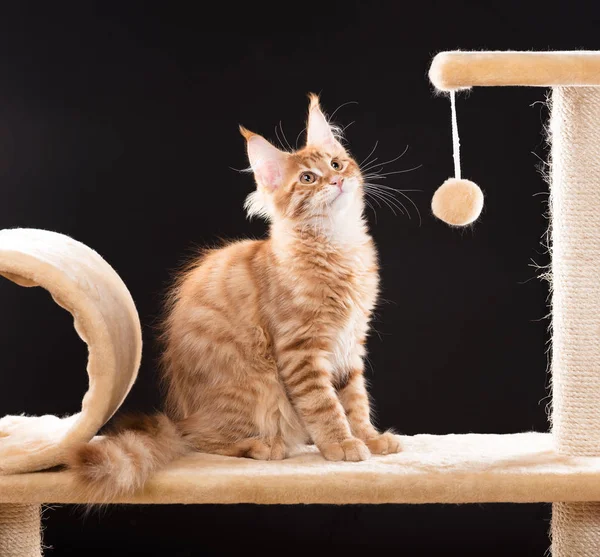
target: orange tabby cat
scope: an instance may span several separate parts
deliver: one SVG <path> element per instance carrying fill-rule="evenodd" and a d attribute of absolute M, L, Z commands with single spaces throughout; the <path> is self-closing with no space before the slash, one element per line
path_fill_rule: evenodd
<path fill-rule="evenodd" d="M 241 127 L 257 186 L 246 202 L 249 215 L 261 215 L 271 222 L 269 239 L 234 242 L 223 248 L 207 251 L 179 277 L 170 296 L 164 330 L 164 378 L 167 388 L 166 413 L 127 421 L 108 436 L 77 448 L 69 462 L 84 486 L 97 497 L 109 498 L 139 489 L 151 473 L 189 450 L 258 459 L 283 459 L 297 445 L 312 441 L 327 460 L 366 460 L 371 453 L 384 454 L 400 451 L 398 439 L 389 432 L 380 434 L 371 423 L 369 401 L 363 373 L 368 322 L 378 294 L 378 268 L 376 251 L 363 217 L 363 183 L 358 165 L 339 142 L 319 106 L 318 98 L 311 94 L 307 130 L 307 146 L 293 153 L 283 152 L 258 135 Z"/>

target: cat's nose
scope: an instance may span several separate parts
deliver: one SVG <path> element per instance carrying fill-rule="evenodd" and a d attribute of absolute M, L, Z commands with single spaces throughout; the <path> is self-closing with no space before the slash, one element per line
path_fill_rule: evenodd
<path fill-rule="evenodd" d="M 344 178 L 340 176 L 335 176 L 331 179 L 330 184 L 333 185 L 334 185 L 340 188 L 340 192 L 341 191 L 343 186 Z"/>

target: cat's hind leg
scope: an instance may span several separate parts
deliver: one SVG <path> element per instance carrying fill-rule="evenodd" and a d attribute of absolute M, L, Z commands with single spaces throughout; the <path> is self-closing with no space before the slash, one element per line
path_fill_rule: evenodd
<path fill-rule="evenodd" d="M 245 439 L 229 444 L 214 448 L 211 452 L 225 456 L 240 457 L 244 457 L 259 460 L 281 460 L 285 458 L 286 454 L 286 447 L 281 437 L 276 437 L 275 439 L 269 440 L 254 438 Z"/>
<path fill-rule="evenodd" d="M 279 431 L 275 430 L 270 434 L 259 428 L 252 418 L 253 412 L 249 415 L 239 411 L 223 414 L 221 407 L 221 412 L 212 413 L 198 412 L 179 422 L 178 426 L 184 437 L 197 451 L 225 456 L 250 458 L 258 460 L 280 460 L 285 458 L 287 454 L 287 447 Z"/>

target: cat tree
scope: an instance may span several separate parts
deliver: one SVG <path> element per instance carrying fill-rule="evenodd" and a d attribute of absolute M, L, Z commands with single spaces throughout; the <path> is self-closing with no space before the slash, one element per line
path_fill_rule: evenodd
<path fill-rule="evenodd" d="M 440 91 L 455 91 L 476 86 L 536 86 L 553 88 L 550 134 L 552 145 L 550 171 L 553 347 L 552 378 L 553 400 L 552 433 L 525 433 L 506 435 L 420 435 L 403 438 L 404 452 L 357 463 L 325 462 L 312 448 L 282 462 L 264 462 L 197 454 L 181 459 L 153 477 L 143 492 L 115 502 L 152 504 L 171 503 L 236 503 L 285 504 L 553 502 L 552 547 L 554 557 L 574 557 L 600 554 L 600 288 L 600 88 L 600 53 L 448 52 L 435 57 L 429 74 L 433 83 Z M 139 318 L 127 288 L 110 265 L 91 249 L 63 235 L 45 231 L 16 229 L 0 231 L 0 274 L 24 286 L 38 285 L 48 290 L 59 305 L 72 313 L 76 330 L 89 347 L 89 388 L 83 400 L 81 412 L 69 418 L 8 416 L 0 420 L 0 557 L 37 557 L 41 556 L 40 505 L 44 503 L 84 503 L 69 471 L 51 468 L 62 463 L 65 448 L 75 442 L 90 440 L 116 411 L 136 379 L 142 348 Z"/>

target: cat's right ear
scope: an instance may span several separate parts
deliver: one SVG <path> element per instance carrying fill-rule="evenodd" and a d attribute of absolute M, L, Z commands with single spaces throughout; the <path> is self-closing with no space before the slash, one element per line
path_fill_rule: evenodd
<path fill-rule="evenodd" d="M 252 132 L 240 125 L 240 132 L 246 140 L 247 144 L 247 151 L 250 164 L 258 185 L 262 186 L 271 191 L 275 190 L 283 184 L 283 180 L 285 176 L 289 159 L 289 154 L 278 149 L 261 136 Z"/>

